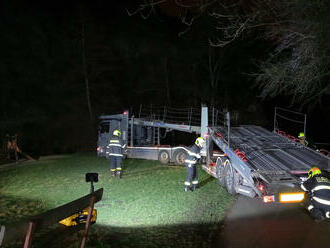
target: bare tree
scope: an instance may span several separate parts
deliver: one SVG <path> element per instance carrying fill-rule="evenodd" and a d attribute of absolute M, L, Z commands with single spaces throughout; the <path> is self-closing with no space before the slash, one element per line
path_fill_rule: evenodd
<path fill-rule="evenodd" d="M 81 26 L 81 36 L 82 54 L 82 58 L 83 72 L 85 85 L 86 93 L 87 104 L 90 118 L 91 122 L 93 119 L 92 109 L 91 105 L 90 94 L 89 81 L 87 69 L 86 55 L 85 42 L 85 23 L 82 23 Z"/>
<path fill-rule="evenodd" d="M 85 24 L 85 19 L 82 7 L 80 7 L 81 25 L 81 51 L 82 61 L 84 80 L 85 84 L 86 96 L 87 103 L 89 114 L 90 120 L 93 121 L 93 117 L 91 104 L 90 93 L 89 81 L 87 69 L 86 52 L 86 47 Z"/>
<path fill-rule="evenodd" d="M 211 95 L 211 105 L 215 106 L 217 104 L 216 101 L 216 95 L 218 91 L 219 81 L 220 83 L 221 71 L 221 59 L 222 59 L 218 54 L 215 47 L 209 46 L 208 61 L 208 65 L 210 81 Z"/>
<path fill-rule="evenodd" d="M 168 62 L 168 58 L 167 55 L 164 59 L 164 67 L 165 79 L 166 91 L 166 95 L 167 103 L 168 103 L 170 107 L 171 105 L 171 99 L 170 86 L 169 77 Z"/>
<path fill-rule="evenodd" d="M 306 0 L 247 0 L 243 1 L 233 0 L 224 1 L 218 0 L 169 0 L 165 1 L 145 0 L 139 6 L 135 13 L 155 13 L 155 7 L 164 8 L 168 5 L 175 6 L 180 9 L 179 19 L 186 25 L 186 29 L 179 33 L 179 36 L 184 35 L 191 30 L 192 25 L 200 18 L 209 18 L 211 31 L 208 40 L 210 46 L 222 48 L 241 38 L 243 34 L 250 39 L 256 39 L 248 34 L 255 32 L 259 37 L 275 47 L 266 60 L 257 62 L 260 71 L 253 75 L 256 79 L 256 84 L 261 90 L 261 97 L 273 97 L 279 95 L 287 95 L 292 97 L 292 102 L 299 102 L 303 104 L 314 102 L 321 99 L 323 95 L 330 94 L 329 78 L 330 74 L 330 62 L 329 58 L 330 48 L 327 38 L 330 38 L 330 22 L 329 17 L 330 7 L 327 0 L 310 1 Z M 210 66 L 211 87 L 216 86 L 215 69 L 216 64 Z M 148 14 L 143 16 L 147 18 Z"/>
<path fill-rule="evenodd" d="M 209 45 L 217 47 L 224 47 L 238 38 L 246 30 L 256 25 L 254 22 L 258 13 L 254 11 L 254 8 L 247 7 L 245 1 L 231 0 L 233 1 L 209 0 L 141 0 L 140 3 L 134 11 L 127 10 L 128 15 L 140 14 L 142 18 L 146 19 L 150 17 L 151 14 L 157 13 L 156 9 L 172 9 L 172 11 L 176 13 L 177 11 L 177 16 L 186 27 L 185 29 L 178 33 L 178 36 L 182 36 L 191 30 L 192 25 L 199 19 L 203 17 L 210 17 L 213 19 L 212 24 L 213 32 L 210 36 L 209 41 Z"/>
<path fill-rule="evenodd" d="M 314 104 L 321 100 L 324 95 L 330 94 L 330 87 L 328 80 L 330 75 L 329 64 L 330 46 L 326 41 L 330 36 L 329 30 L 330 26 L 328 18 L 323 19 L 322 16 L 327 17 L 330 9 L 325 0 L 315 1 L 299 1 L 292 0 L 288 1 L 277 1 L 273 6 L 272 10 L 279 21 L 276 26 L 269 26 L 264 34 L 265 39 L 272 41 L 275 45 L 273 50 L 267 60 L 259 63 L 260 72 L 256 74 L 256 81 L 261 90 L 261 97 L 274 97 L 278 95 L 287 95 L 292 97 L 292 102 L 298 102 L 303 105 L 306 104 Z"/>

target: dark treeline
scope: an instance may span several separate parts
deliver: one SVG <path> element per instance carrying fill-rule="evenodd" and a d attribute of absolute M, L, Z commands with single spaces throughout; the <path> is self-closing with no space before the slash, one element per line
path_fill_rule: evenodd
<path fill-rule="evenodd" d="M 0 6 L 0 28 L 1 32 L 0 47 L 1 58 L 0 63 L 0 134 L 2 139 L 8 134 L 18 133 L 19 137 L 19 144 L 25 152 L 47 154 L 73 152 L 83 150 L 94 149 L 96 140 L 97 118 L 100 114 L 118 113 L 126 109 L 137 108 L 142 104 L 148 105 L 187 106 L 199 106 L 203 103 L 238 111 L 242 122 L 271 126 L 274 105 L 282 106 L 290 101 L 284 97 L 282 104 L 275 99 L 266 101 L 258 97 L 259 91 L 249 73 L 253 73 L 256 69 L 255 61 L 264 57 L 271 45 L 260 39 L 242 38 L 222 49 L 210 47 L 207 41 L 208 29 L 202 20 L 183 36 L 177 35 L 186 28 L 177 18 L 163 16 L 161 12 L 145 20 L 138 15 L 128 16 L 126 8 L 133 8 L 137 5 L 122 2 L 118 4 L 106 4 L 102 1 L 62 2 L 47 3 L 39 1 L 1 1 Z"/>

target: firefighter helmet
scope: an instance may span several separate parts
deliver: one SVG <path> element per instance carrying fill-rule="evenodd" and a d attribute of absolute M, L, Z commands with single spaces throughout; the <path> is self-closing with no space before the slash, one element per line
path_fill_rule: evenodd
<path fill-rule="evenodd" d="M 304 138 L 305 136 L 304 132 L 300 132 L 298 136 L 298 138 Z"/>
<path fill-rule="evenodd" d="M 308 172 L 308 178 L 310 178 L 316 175 L 317 175 L 321 174 L 321 170 L 317 167 L 312 167 Z"/>
<path fill-rule="evenodd" d="M 202 147 L 204 145 L 205 141 L 206 140 L 202 137 L 198 137 L 195 142 L 196 145 L 200 147 Z"/>
<path fill-rule="evenodd" d="M 113 131 L 113 135 L 116 136 L 120 137 L 121 135 L 121 131 L 120 131 L 117 129 Z"/>

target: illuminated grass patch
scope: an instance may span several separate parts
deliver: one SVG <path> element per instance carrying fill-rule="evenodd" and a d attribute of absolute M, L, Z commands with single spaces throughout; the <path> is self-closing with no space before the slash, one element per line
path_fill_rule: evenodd
<path fill-rule="evenodd" d="M 2 196 L 0 202 L 0 223 L 6 224 L 18 221 L 43 211 L 66 203 L 89 193 L 90 185 L 85 182 L 85 172 L 99 172 L 99 182 L 94 184 L 95 189 L 104 188 L 103 200 L 96 204 L 98 215 L 97 224 L 92 227 L 92 234 L 90 242 L 97 247 L 107 247 L 107 243 L 118 244 L 110 247 L 121 247 L 124 243 L 128 248 L 130 243 L 135 247 L 158 247 L 163 243 L 173 239 L 172 246 L 177 247 L 186 242 L 195 245 L 187 247 L 202 247 L 207 245 L 222 219 L 233 198 L 226 193 L 224 189 L 220 188 L 215 180 L 203 171 L 199 170 L 201 187 L 198 191 L 187 193 L 183 191 L 183 184 L 186 174 L 185 167 L 163 165 L 156 161 L 136 160 L 125 160 L 122 180 L 110 177 L 108 160 L 93 155 L 75 155 L 56 158 L 46 158 L 37 162 L 30 162 L 26 165 L 15 168 L 8 167 L 0 172 L 0 191 Z M 191 238 L 183 239 L 180 233 L 187 230 L 195 235 L 194 239 L 199 235 L 199 246 Z M 208 237 L 203 240 L 205 233 Z M 202 225 L 204 230 L 199 230 Z M 168 243 L 166 247 L 172 247 Z"/>

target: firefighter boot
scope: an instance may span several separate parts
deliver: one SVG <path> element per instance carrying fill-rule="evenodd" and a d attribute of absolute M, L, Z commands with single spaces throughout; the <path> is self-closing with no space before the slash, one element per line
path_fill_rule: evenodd
<path fill-rule="evenodd" d="M 192 186 L 192 190 L 196 190 L 200 188 L 199 184 L 197 183 L 198 184 L 193 184 Z"/>
<path fill-rule="evenodd" d="M 111 170 L 110 172 L 110 176 L 113 177 L 117 176 L 116 175 L 116 171 L 115 170 Z"/>
<path fill-rule="evenodd" d="M 122 178 L 122 174 L 121 170 L 118 170 L 116 174 L 117 178 L 120 179 Z"/>
<path fill-rule="evenodd" d="M 325 218 L 325 217 L 321 210 L 313 208 L 310 212 L 312 217 L 313 218 L 315 222 L 320 222 L 324 220 Z"/>
<path fill-rule="evenodd" d="M 184 190 L 185 192 L 189 192 L 192 191 L 190 187 L 190 186 L 185 185 Z"/>

